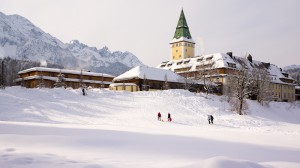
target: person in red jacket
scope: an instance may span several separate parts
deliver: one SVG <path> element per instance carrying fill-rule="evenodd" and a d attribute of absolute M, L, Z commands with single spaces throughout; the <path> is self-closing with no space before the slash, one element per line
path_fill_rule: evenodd
<path fill-rule="evenodd" d="M 162 113 L 158 112 L 158 120 L 161 121 L 161 114 Z"/>

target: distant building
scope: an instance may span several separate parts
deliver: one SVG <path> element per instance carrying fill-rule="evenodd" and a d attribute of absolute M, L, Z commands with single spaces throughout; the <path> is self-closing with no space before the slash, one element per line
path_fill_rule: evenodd
<path fill-rule="evenodd" d="M 213 82 L 218 85 L 219 90 L 224 93 L 224 86 L 226 86 L 228 78 L 232 75 L 236 75 L 241 67 L 251 70 L 255 68 L 262 68 L 267 70 L 271 83 L 270 87 L 271 89 L 272 99 L 275 101 L 295 101 L 295 86 L 293 83 L 294 80 L 290 77 L 278 67 L 275 65 L 268 63 L 261 62 L 253 60 L 250 54 L 245 58 L 241 57 L 233 56 L 231 52 L 225 53 L 227 54 L 221 53 L 210 54 L 199 56 L 195 56 L 194 53 L 195 43 L 192 39 L 184 14 L 182 9 L 180 16 L 176 29 L 174 36 L 171 42 L 171 60 L 163 62 L 156 67 L 159 68 L 172 71 L 186 78 L 197 80 L 209 79 L 209 81 Z"/>
<path fill-rule="evenodd" d="M 118 76 L 113 79 L 114 84 L 119 83 L 120 83 L 119 86 L 122 86 L 122 83 L 133 83 L 137 85 L 140 91 L 144 90 L 148 91 L 149 90 L 154 90 L 173 89 L 185 89 L 187 84 L 194 87 L 198 88 L 202 86 L 202 83 L 198 81 L 188 81 L 188 84 L 185 78 L 169 70 L 167 70 L 156 68 L 144 66 L 138 66 Z"/>
<path fill-rule="evenodd" d="M 62 80 L 63 77 L 63 81 L 66 86 L 67 87 L 71 87 L 75 89 L 83 86 L 97 88 L 108 88 L 112 81 L 115 76 L 110 75 L 102 73 L 98 73 L 81 71 L 61 69 L 50 68 L 40 67 L 36 67 L 28 69 L 18 72 L 19 78 L 15 80 L 16 84 L 21 85 L 28 88 L 35 88 L 40 86 L 43 85 L 43 87 L 53 88 L 57 82 L 58 80 Z"/>

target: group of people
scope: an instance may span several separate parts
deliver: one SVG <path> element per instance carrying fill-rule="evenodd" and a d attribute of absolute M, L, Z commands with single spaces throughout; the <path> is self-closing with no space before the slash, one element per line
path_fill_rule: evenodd
<path fill-rule="evenodd" d="M 209 124 L 213 124 L 214 117 L 212 115 L 208 115 L 208 120 Z M 158 112 L 158 116 L 157 114 L 158 118 L 158 120 L 160 121 L 164 121 L 161 119 L 162 116 L 160 112 Z M 171 122 L 172 120 L 171 115 L 172 114 L 168 113 L 168 121 Z"/>
<path fill-rule="evenodd" d="M 159 121 L 163 121 L 161 118 L 162 116 L 160 112 L 158 112 L 158 119 Z M 168 113 L 168 121 L 171 122 L 172 120 L 171 115 L 172 114 Z"/>

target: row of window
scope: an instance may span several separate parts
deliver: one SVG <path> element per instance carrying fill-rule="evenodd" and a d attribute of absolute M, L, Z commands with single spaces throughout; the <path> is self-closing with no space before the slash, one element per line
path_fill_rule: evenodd
<path fill-rule="evenodd" d="M 293 86 L 287 85 L 274 84 L 270 84 L 270 88 L 273 89 L 278 89 L 282 88 L 283 89 L 292 90 L 295 88 Z"/>
<path fill-rule="evenodd" d="M 191 43 L 182 42 L 178 43 L 172 44 L 172 48 L 173 47 L 183 46 L 194 47 L 194 44 Z"/>
<path fill-rule="evenodd" d="M 291 99 L 289 98 L 293 98 L 294 95 L 291 93 L 283 93 L 283 97 L 282 98 L 286 99 L 285 98 Z M 272 92 L 272 96 L 276 97 L 281 98 L 281 95 L 280 92 Z"/>
<path fill-rule="evenodd" d="M 187 49 L 185 49 L 185 52 L 187 52 Z M 175 51 L 178 52 L 178 50 Z"/>

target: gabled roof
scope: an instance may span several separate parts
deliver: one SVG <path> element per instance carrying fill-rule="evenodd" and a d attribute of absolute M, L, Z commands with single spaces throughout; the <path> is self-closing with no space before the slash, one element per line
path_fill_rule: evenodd
<path fill-rule="evenodd" d="M 165 81 L 165 77 L 167 77 L 167 81 L 170 82 L 180 82 L 185 79 L 181 76 L 169 70 L 162 69 L 145 66 L 138 66 L 134 68 L 133 68 L 126 72 L 114 78 L 113 81 L 119 81 L 131 79 L 144 79 L 144 77 L 149 80 Z"/>

